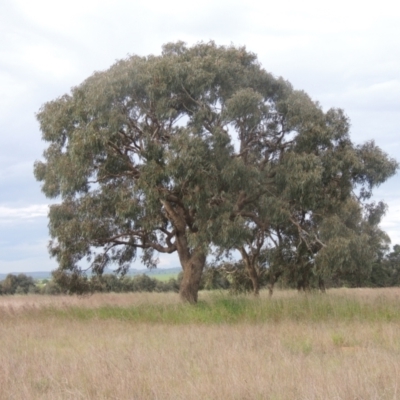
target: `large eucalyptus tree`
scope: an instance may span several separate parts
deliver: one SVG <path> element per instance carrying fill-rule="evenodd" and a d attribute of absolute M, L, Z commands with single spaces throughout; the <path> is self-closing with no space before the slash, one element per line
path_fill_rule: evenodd
<path fill-rule="evenodd" d="M 198 44 L 190 48 L 180 42 L 165 45 L 161 56 L 132 56 L 118 62 L 106 71 L 95 73 L 69 93 L 43 105 L 37 115 L 43 138 L 48 144 L 43 160 L 35 162 L 34 173 L 47 197 L 61 200 L 59 204 L 52 205 L 49 212 L 50 254 L 57 259 L 60 271 L 81 272 L 86 258 L 94 272 L 101 273 L 108 264 L 117 263 L 121 272 L 127 270 L 140 249 L 143 262 L 148 266 L 156 265 L 155 253 L 177 252 L 184 272 L 180 292 L 182 299 L 196 303 L 200 279 L 210 245 L 216 238 L 225 244 L 240 238 L 243 222 L 232 213 L 232 203 L 238 211 L 253 200 L 263 191 L 258 169 L 247 168 L 235 152 L 230 135 L 235 128 L 230 122 L 237 116 L 244 119 L 259 118 L 252 115 L 247 103 L 257 99 L 261 114 L 276 116 L 274 101 L 292 89 L 287 83 L 268 74 L 260 67 L 255 55 L 242 48 L 216 46 L 213 42 Z M 238 129 L 239 136 L 252 134 Z"/>
<path fill-rule="evenodd" d="M 34 173 L 47 197 L 58 199 L 60 203 L 51 206 L 49 214 L 50 254 L 58 260 L 59 272 L 81 273 L 87 259 L 95 273 L 101 274 L 106 266 L 115 263 L 123 273 L 140 253 L 144 265 L 155 266 L 157 253 L 177 253 L 183 269 L 183 278 L 179 293 L 184 301 L 196 302 L 201 276 L 210 248 L 240 248 L 245 259 L 249 252 L 248 244 L 280 232 L 288 237 L 292 228 L 304 239 L 305 232 L 314 242 L 319 243 L 318 232 L 311 223 L 327 209 L 336 207 L 335 200 L 348 196 L 353 184 L 376 179 L 369 183 L 381 182 L 394 171 L 396 164 L 386 159 L 385 168 L 374 169 L 375 158 L 371 155 L 370 170 L 360 163 L 348 138 L 343 116 L 336 110 L 325 113 L 302 92 L 295 91 L 289 83 L 268 73 L 260 66 L 255 55 L 242 48 L 218 46 L 211 42 L 188 47 L 179 42 L 165 45 L 160 56 L 132 56 L 118 62 L 105 71 L 95 73 L 69 93 L 43 105 L 37 115 L 43 138 L 48 144 L 43 160 L 35 162 Z M 253 268 L 247 263 L 249 274 Z"/>

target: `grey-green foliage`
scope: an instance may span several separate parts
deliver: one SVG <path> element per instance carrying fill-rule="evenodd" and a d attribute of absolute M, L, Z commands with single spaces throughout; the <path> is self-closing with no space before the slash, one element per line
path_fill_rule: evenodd
<path fill-rule="evenodd" d="M 325 278 L 337 283 L 341 282 L 353 286 L 363 286 L 370 276 L 374 265 L 380 262 L 388 248 L 389 238 L 379 227 L 380 221 L 386 210 L 384 203 L 372 204 L 366 204 L 363 208 L 353 197 L 334 215 L 327 218 L 321 223 L 320 234 L 325 245 L 319 252 L 316 259 L 320 274 Z"/>
<path fill-rule="evenodd" d="M 162 55 L 144 57 L 132 56 L 118 62 L 106 71 L 95 73 L 70 93 L 44 105 L 37 115 L 44 140 L 48 143 L 43 160 L 35 163 L 35 177 L 43 183 L 42 190 L 48 197 L 61 199 L 61 203 L 51 206 L 49 216 L 52 241 L 49 247 L 50 254 L 57 258 L 60 270 L 69 270 L 79 273 L 81 260 L 88 258 L 93 270 L 100 273 L 109 263 L 116 262 L 124 272 L 141 248 L 143 262 L 150 267 L 155 265 L 154 251 L 170 253 L 178 250 L 184 271 L 189 273 L 197 261 L 197 280 L 212 241 L 229 244 L 244 235 L 242 220 L 232 218 L 232 207 L 240 190 L 252 196 L 260 192 L 263 183 L 258 170 L 247 168 L 240 157 L 235 157 L 229 129 L 235 129 L 238 136 L 250 143 L 260 124 L 275 118 L 279 101 L 293 90 L 288 83 L 265 72 L 258 63 L 255 55 L 242 48 L 216 46 L 213 42 L 199 44 L 190 48 L 179 42 L 164 46 Z M 244 113 L 240 105 L 241 101 L 249 104 Z M 276 133 L 273 124 L 267 130 L 272 136 Z M 185 284 L 191 284 L 188 279 L 182 279 Z M 198 290 L 195 283 L 192 290 Z"/>
<path fill-rule="evenodd" d="M 203 272 L 201 288 L 205 290 L 220 290 L 229 289 L 231 285 L 231 282 L 228 277 L 225 270 L 223 270 L 214 266 L 207 266 Z"/>
<path fill-rule="evenodd" d="M 271 259 L 283 261 L 273 267 L 278 271 L 287 258 L 294 265 L 310 266 L 313 257 L 321 248 L 320 227 L 327 218 L 333 218 L 349 200 L 357 186 L 360 199 L 368 199 L 373 187 L 385 181 L 397 169 L 397 163 L 390 159 L 371 142 L 357 147 L 349 139 L 349 121 L 340 109 L 325 111 L 304 92 L 295 90 L 289 83 L 266 72 L 260 65 L 255 55 L 242 48 L 218 46 L 212 42 L 188 47 L 182 42 L 166 44 L 160 56 L 131 56 L 116 63 L 107 70 L 95 73 L 69 93 L 43 105 L 37 115 L 43 138 L 48 144 L 43 160 L 35 163 L 35 175 L 47 197 L 60 199 L 61 203 L 51 206 L 49 216 L 50 254 L 58 260 L 60 272 L 71 271 L 64 280 L 72 285 L 86 283 L 78 279 L 83 260 L 87 260 L 94 272 L 100 274 L 109 263 L 118 263 L 120 272 L 125 272 L 141 250 L 142 262 L 152 268 L 156 262 L 155 252 L 170 253 L 177 251 L 184 271 L 181 287 L 182 298 L 196 302 L 202 270 L 212 245 L 224 251 L 236 248 L 244 249 L 253 261 L 268 254 Z M 233 139 L 239 139 L 239 148 L 235 150 Z"/>
<path fill-rule="evenodd" d="M 393 245 L 393 250 L 389 253 L 385 255 L 384 259 L 381 262 L 384 270 L 384 274 L 381 273 L 375 280 L 373 283 L 377 286 L 400 286 L 400 244 Z M 385 277 L 382 280 L 382 274 Z"/>
<path fill-rule="evenodd" d="M 342 202 L 339 207 L 331 212 L 327 212 L 320 218 L 301 222 L 295 229 L 280 232 L 282 246 L 277 246 L 270 250 L 270 257 L 268 263 L 270 269 L 281 271 L 281 282 L 286 285 L 303 289 L 320 286 L 324 282 L 330 286 L 388 286 L 386 257 L 390 240 L 386 233 L 379 228 L 379 223 L 386 210 L 386 206 L 383 202 L 362 204 L 355 196 L 350 196 L 347 200 Z"/>
<path fill-rule="evenodd" d="M 172 291 L 177 292 L 179 289 L 179 285 L 176 278 L 172 278 L 165 282 L 154 278 L 152 278 L 145 274 L 133 276 L 134 277 L 129 276 L 119 277 L 113 274 L 106 274 L 101 276 L 92 276 L 90 280 L 90 291 L 95 292 L 167 292 Z"/>
<path fill-rule="evenodd" d="M 167 281 L 163 281 L 144 275 L 118 277 L 113 274 L 105 274 L 101 276 L 96 275 L 90 276 L 84 276 L 80 274 L 73 274 L 60 271 L 53 272 L 53 279 L 40 282 L 34 281 L 32 277 L 27 276 L 23 274 L 16 275 L 12 274 L 8 274 L 6 278 L 0 282 L 0 295 L 29 294 L 60 295 L 58 294 L 75 294 L 82 295 L 97 292 L 171 292 L 169 291 L 178 292 L 179 288 L 179 279 L 172 278 Z"/>
<path fill-rule="evenodd" d="M 4 280 L 0 282 L 0 294 L 8 295 L 19 294 L 23 294 L 34 293 L 39 292 L 32 277 L 30 277 L 24 274 L 12 275 L 14 274 L 8 274 Z"/>
<path fill-rule="evenodd" d="M 373 141 L 357 146 L 350 140 L 349 121 L 341 109 L 331 109 L 325 112 L 303 92 L 293 91 L 277 103 L 278 114 L 275 123 L 264 123 L 267 140 L 261 135 L 252 138 L 251 145 L 242 139 L 241 147 L 247 155 L 244 160 L 247 166 L 264 172 L 263 192 L 257 201 L 243 206 L 237 213 L 245 218 L 244 222 L 249 235 L 239 247 L 249 273 L 259 277 L 265 262 L 265 254 L 269 255 L 268 267 L 274 280 L 278 275 L 301 288 L 309 287 L 311 279 L 320 280 L 341 268 L 350 271 L 359 268 L 364 269 L 364 274 L 369 274 L 376 250 L 388 240 L 378 227 L 384 205 L 380 205 L 374 212 L 376 222 L 371 221 L 372 216 L 362 218 L 363 208 L 369 206 L 365 202 L 371 197 L 373 189 L 384 182 L 397 171 L 398 165 L 396 161 L 388 157 Z M 353 225 L 346 222 L 349 213 L 358 220 Z M 253 125 L 244 126 L 242 132 L 254 131 Z M 277 133 L 273 136 L 268 130 L 271 125 Z M 366 245 L 370 250 L 365 252 Z"/>
<path fill-rule="evenodd" d="M 256 201 L 241 208 L 238 214 L 244 217 L 248 235 L 247 239 L 238 246 L 249 274 L 261 281 L 263 269 L 267 263 L 272 283 L 280 276 L 287 282 L 303 289 L 309 287 L 312 279 L 322 285 L 323 279 L 342 270 L 355 273 L 361 280 L 370 274 L 373 261 L 387 241 L 387 237 L 378 227 L 385 206 L 382 202 L 375 208 L 365 203 L 372 196 L 372 190 L 394 174 L 398 166 L 397 161 L 388 157 L 373 141 L 357 146 L 350 140 L 348 119 L 341 109 L 332 109 L 324 113 L 318 104 L 313 102 L 305 93 L 293 91 L 285 100 L 279 103 L 279 117 L 278 122 L 280 133 L 274 140 L 253 139 L 252 148 L 247 147 L 247 153 L 253 155 L 245 158 L 246 165 L 266 172 L 263 186 L 265 190 Z M 351 224 L 349 215 L 357 220 Z M 242 141 L 241 148 L 246 148 Z M 364 207 L 367 215 L 363 216 Z"/>

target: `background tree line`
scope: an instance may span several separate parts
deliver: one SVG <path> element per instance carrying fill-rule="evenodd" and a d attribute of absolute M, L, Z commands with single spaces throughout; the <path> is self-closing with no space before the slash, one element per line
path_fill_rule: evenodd
<path fill-rule="evenodd" d="M 0 295 L 27 294 L 47 294 L 51 295 L 72 293 L 83 294 L 97 292 L 114 292 L 118 293 L 127 292 L 178 292 L 183 276 L 182 272 L 175 278 L 164 281 L 150 277 L 145 274 L 132 277 L 127 276 L 119 277 L 113 274 L 107 274 L 89 277 L 80 275 L 69 276 L 69 281 L 65 282 L 66 275 L 55 271 L 51 280 L 46 279 L 39 282 L 24 274 L 13 275 L 9 274 L 0 284 Z M 395 245 L 392 251 L 380 255 L 375 261 L 368 274 L 363 271 L 360 275 L 346 273 L 334 275 L 326 284 L 330 287 L 385 287 L 400 286 L 400 245 Z M 252 292 L 253 288 L 252 282 L 242 261 L 231 263 L 223 263 L 219 265 L 210 265 L 205 268 L 200 285 L 200 290 L 228 290 L 233 294 Z M 268 288 L 272 292 L 273 287 L 272 282 L 276 283 L 281 288 L 297 288 L 297 282 L 290 279 L 290 274 L 285 274 L 285 270 L 276 281 L 266 265 L 261 271 L 259 283 L 261 288 Z M 318 278 L 314 276 L 310 280 L 310 290 L 319 288 Z"/>
<path fill-rule="evenodd" d="M 105 274 L 101 276 L 93 276 L 91 277 L 79 275 L 61 276 L 55 273 L 52 279 L 45 279 L 40 281 L 36 281 L 32 278 L 24 274 L 13 275 L 9 273 L 6 278 L 0 282 L 0 294 L 4 295 L 25 294 L 42 294 L 47 295 L 70 294 L 85 294 L 97 292 L 167 292 L 171 291 L 175 292 L 179 292 L 179 284 L 181 277 L 173 278 L 167 281 L 162 281 L 156 278 L 152 278 L 145 274 L 132 277 L 127 276 L 119 277 L 113 274 Z M 68 277 L 68 282 L 64 281 Z"/>

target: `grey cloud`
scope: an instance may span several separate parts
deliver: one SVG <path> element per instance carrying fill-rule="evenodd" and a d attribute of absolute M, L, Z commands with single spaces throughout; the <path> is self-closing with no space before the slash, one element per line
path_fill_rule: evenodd
<path fill-rule="evenodd" d="M 46 204 L 48 200 L 40 193 L 40 184 L 33 178 L 33 162 L 40 158 L 45 147 L 34 115 L 43 104 L 69 91 L 71 87 L 80 83 L 94 71 L 108 68 L 114 61 L 133 53 L 143 55 L 160 53 L 162 44 L 170 41 L 183 40 L 192 43 L 213 39 L 219 44 L 245 45 L 251 51 L 256 53 L 265 69 L 288 80 L 298 89 L 303 89 L 326 109 L 332 107 L 343 107 L 352 120 L 352 139 L 358 143 L 372 139 L 394 158 L 400 153 L 398 125 L 400 105 L 399 93 L 400 47 L 400 35 L 399 14 L 382 1 L 379 7 L 366 5 L 360 10 L 341 0 L 327 12 L 325 5 L 314 5 L 310 2 L 286 1 L 266 5 L 255 0 L 190 3 L 175 0 L 161 3 L 147 2 L 72 0 L 68 3 L 50 3 L 46 9 L 42 8 L 45 2 L 39 0 L 28 4 L 20 0 L 3 0 L 0 5 L 0 22 L 2 37 L 0 50 L 0 208 L 28 209 L 36 204 Z M 23 268 L 50 269 L 55 267 L 55 260 L 49 260 L 45 244 L 48 240 L 47 217 L 23 218 L 10 214 L 8 219 L 0 219 L 0 272 L 19 271 Z M 397 176 L 377 190 L 376 199 L 388 200 L 391 207 L 385 221 L 392 236 L 400 242 L 400 226 L 396 204 L 400 195 L 400 182 Z M 53 9 L 50 17 L 44 14 Z"/>

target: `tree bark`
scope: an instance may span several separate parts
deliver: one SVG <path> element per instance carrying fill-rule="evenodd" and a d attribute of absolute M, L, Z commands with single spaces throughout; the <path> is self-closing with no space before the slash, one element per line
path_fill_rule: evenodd
<path fill-rule="evenodd" d="M 269 297 L 272 297 L 273 296 L 274 284 L 275 283 L 270 283 L 267 285 L 269 293 Z"/>
<path fill-rule="evenodd" d="M 253 288 L 253 293 L 255 297 L 259 296 L 259 291 L 260 287 L 259 282 L 259 278 L 256 270 L 254 265 L 246 264 L 246 267 L 248 271 L 250 279 L 251 279 Z"/>
<path fill-rule="evenodd" d="M 205 265 L 206 255 L 201 247 L 198 247 L 194 249 L 190 249 L 187 239 L 186 234 L 178 232 L 176 236 L 177 251 L 183 271 L 183 277 L 180 286 L 180 290 L 179 292 L 181 300 L 193 304 L 197 303 L 198 298 L 198 294 L 202 273 Z"/>
<path fill-rule="evenodd" d="M 282 274 L 283 273 L 279 271 L 274 273 L 273 274 L 270 270 L 269 277 L 269 282 L 267 286 L 269 291 L 269 297 L 272 297 L 275 283 L 276 283 L 279 278 Z"/>
<path fill-rule="evenodd" d="M 326 290 L 325 283 L 322 277 L 318 277 L 318 281 L 319 287 L 321 293 L 326 293 Z"/>
<path fill-rule="evenodd" d="M 252 283 L 254 296 L 259 296 L 259 288 L 260 290 L 259 278 L 255 265 L 255 258 L 249 256 L 243 246 L 239 250 L 242 256 L 247 272 Z"/>
<path fill-rule="evenodd" d="M 193 249 L 189 245 L 187 235 L 188 223 L 185 218 L 186 214 L 185 210 L 181 207 L 171 205 L 168 201 L 161 201 L 165 208 L 167 214 L 176 231 L 175 236 L 175 242 L 177 251 L 183 271 L 183 278 L 181 282 L 179 292 L 181 300 L 192 304 L 197 303 L 198 298 L 198 294 L 202 273 L 205 265 L 206 255 L 201 245 Z"/>
<path fill-rule="evenodd" d="M 200 251 L 194 251 L 193 255 L 189 259 L 182 263 L 183 273 L 183 278 L 180 285 L 180 289 L 179 293 L 182 301 L 187 302 L 193 304 L 197 303 L 198 299 L 198 293 L 202 274 L 206 259 L 206 256 Z"/>

